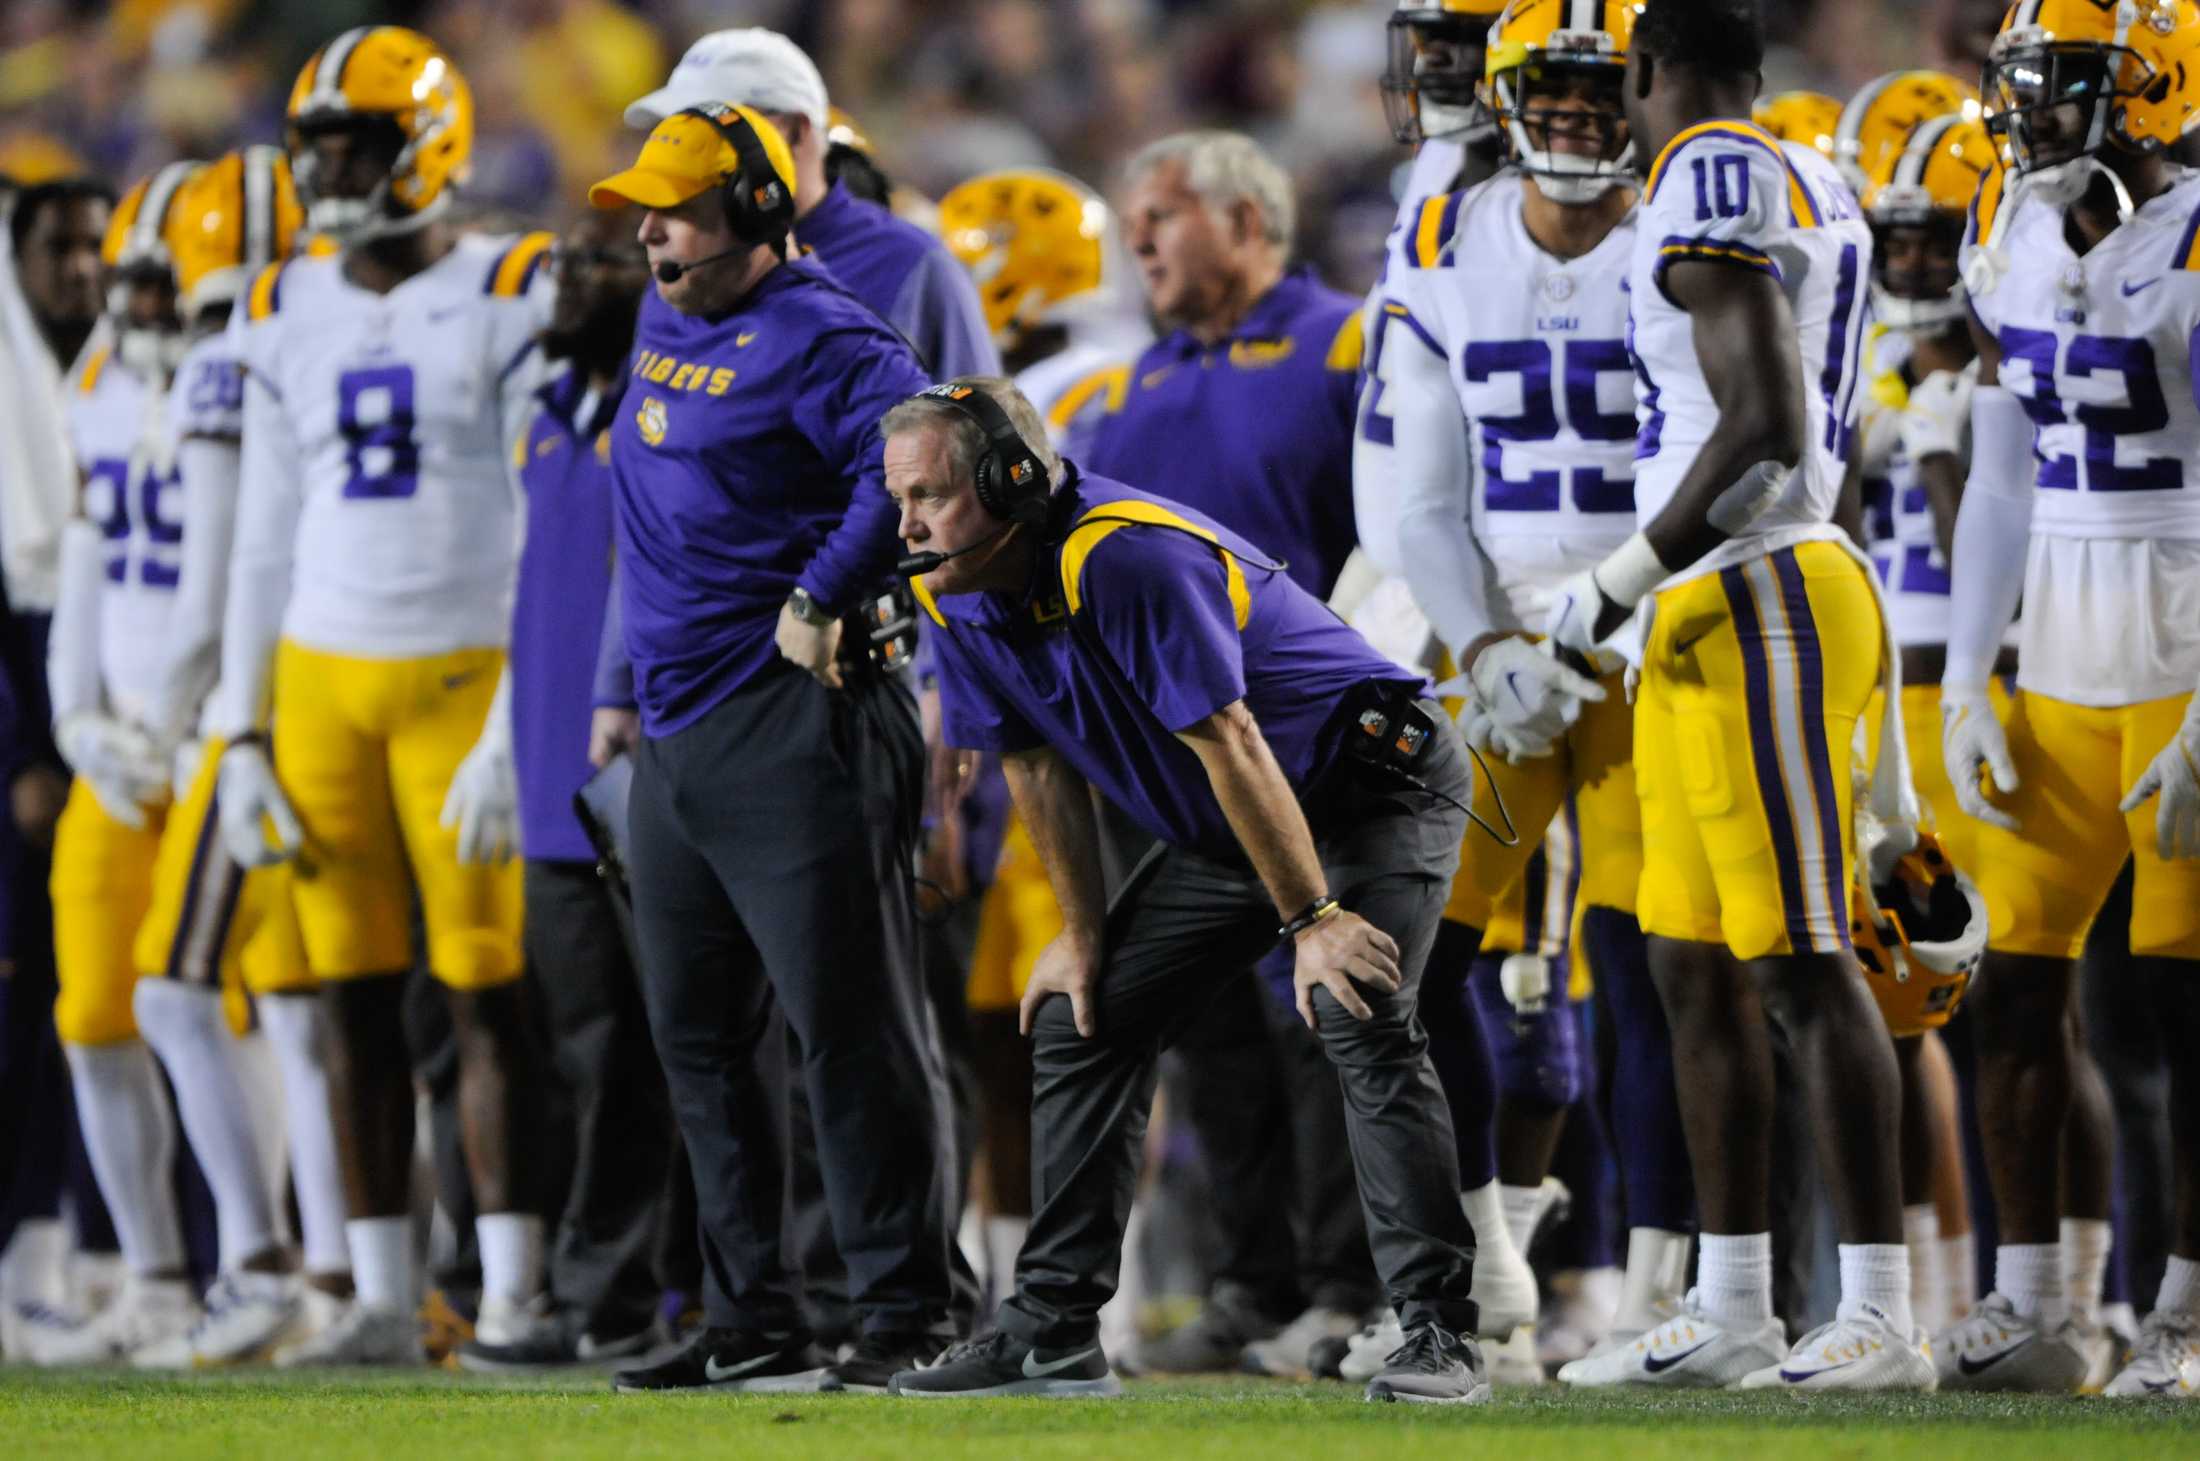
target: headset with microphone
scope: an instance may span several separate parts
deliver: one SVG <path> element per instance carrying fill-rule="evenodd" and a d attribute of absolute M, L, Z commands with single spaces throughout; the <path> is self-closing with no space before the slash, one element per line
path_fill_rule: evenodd
<path fill-rule="evenodd" d="M 705 107 L 684 108 L 678 115 L 694 116 L 706 122 L 736 152 L 737 170 L 721 179 L 718 188 L 726 224 L 737 242 L 735 247 L 688 263 L 662 259 L 654 267 L 655 278 L 666 286 L 707 265 L 742 256 L 760 245 L 783 244 L 794 223 L 795 207 L 791 181 L 777 171 L 747 108 L 729 106 Z"/>
<path fill-rule="evenodd" d="M 974 489 L 980 505 L 1001 524 L 994 531 L 963 548 L 949 552 L 923 552 L 905 556 L 897 563 L 897 572 L 904 577 L 921 576 L 962 555 L 984 547 L 1020 524 L 1036 526 L 1045 523 L 1051 505 L 1052 479 L 1042 459 L 1027 444 L 998 403 L 985 391 L 967 383 L 952 382 L 929 388 L 910 399 L 938 401 L 960 412 L 982 430 L 987 440 L 973 467 Z"/>

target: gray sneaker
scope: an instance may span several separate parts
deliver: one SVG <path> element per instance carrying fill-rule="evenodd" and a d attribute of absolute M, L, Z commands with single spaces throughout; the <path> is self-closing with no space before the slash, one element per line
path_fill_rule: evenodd
<path fill-rule="evenodd" d="M 1438 1404 L 1476 1404 L 1488 1401 L 1492 1394 L 1478 1347 L 1472 1338 L 1452 1333 L 1433 1323 L 1422 1323 L 1406 1331 L 1404 1343 L 1389 1355 L 1382 1370 L 1369 1382 L 1365 1396 L 1368 1401 Z"/>

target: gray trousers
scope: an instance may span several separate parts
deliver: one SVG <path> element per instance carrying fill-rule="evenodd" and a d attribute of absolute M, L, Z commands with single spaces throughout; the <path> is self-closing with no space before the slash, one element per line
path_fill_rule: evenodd
<path fill-rule="evenodd" d="M 903 687 L 886 681 L 832 693 L 795 668 L 776 663 L 694 724 L 639 746 L 630 809 L 633 915 L 649 1022 L 694 1175 L 709 1325 L 755 1332 L 804 1333 L 799 1276 L 788 1224 L 789 1080 L 801 1081 L 812 1113 L 832 1234 L 847 1267 L 850 1298 L 867 1333 L 945 1330 L 952 1236 L 939 1195 L 951 1141 L 938 1046 L 907 965 L 915 949 L 902 854 L 923 756 L 913 703 Z M 801 1049 L 800 1068 L 789 1070 L 788 1029 Z"/>
<path fill-rule="evenodd" d="M 1250 981 L 1250 968 L 1274 944 L 1278 913 L 1252 870 L 1164 845 L 1151 853 L 1109 909 L 1093 1038 L 1078 1035 L 1067 998 L 1051 998 L 1037 1010 L 1034 1033 L 1033 1150 L 1034 1216 L 999 1327 L 1033 1344 L 1051 1349 L 1090 1343 L 1101 1307 L 1112 1294 L 1160 1057 L 1230 981 Z M 1323 1049 L 1341 1085 L 1355 1173 L 1377 1273 L 1407 1327 L 1432 1321 L 1461 1334 L 1475 1332 L 1478 1311 L 1470 1296 L 1475 1237 L 1457 1199 L 1457 1166 L 1449 1115 L 1415 1010 L 1419 981 L 1456 868 L 1466 820 L 1462 811 L 1385 774 L 1345 761 L 1307 794 L 1304 804 L 1332 894 L 1397 941 L 1404 984 L 1394 996 L 1361 986 L 1374 1018 L 1360 1023 L 1322 990 L 1313 995 Z M 1424 702 L 1439 728 L 1416 773 L 1430 786 L 1465 804 L 1471 788 L 1465 749 L 1442 709 Z"/>

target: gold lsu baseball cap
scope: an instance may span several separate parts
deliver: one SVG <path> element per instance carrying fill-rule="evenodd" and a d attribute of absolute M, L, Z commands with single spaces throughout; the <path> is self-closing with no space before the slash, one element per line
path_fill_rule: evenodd
<path fill-rule="evenodd" d="M 665 117 L 650 134 L 633 166 L 592 185 L 587 197 L 597 209 L 611 210 L 631 204 L 653 209 L 669 209 L 685 203 L 740 170 L 739 153 L 710 120 L 689 110 Z M 723 126 L 737 127 L 744 122 L 752 129 L 769 164 L 790 198 L 795 192 L 794 164 L 785 140 L 771 121 L 747 106 L 718 105 L 709 109 Z"/>

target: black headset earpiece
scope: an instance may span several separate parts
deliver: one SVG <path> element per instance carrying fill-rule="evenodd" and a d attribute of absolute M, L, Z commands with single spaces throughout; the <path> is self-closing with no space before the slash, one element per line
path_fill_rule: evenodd
<path fill-rule="evenodd" d="M 720 184 L 720 195 L 728 228 L 739 242 L 752 247 L 781 240 L 792 230 L 795 203 L 788 185 L 781 179 L 753 126 L 737 111 L 727 108 L 730 120 L 722 118 L 714 108 L 694 107 L 683 110 L 706 121 L 735 151 L 739 170 Z"/>
<path fill-rule="evenodd" d="M 1029 447 L 1001 407 L 986 392 L 970 385 L 950 382 L 921 391 L 917 398 L 939 400 L 957 409 L 981 428 L 988 442 L 974 465 L 974 485 L 979 502 L 993 517 L 1010 522 L 1036 524 L 1046 521 L 1052 490 L 1051 478 L 1041 458 Z"/>

